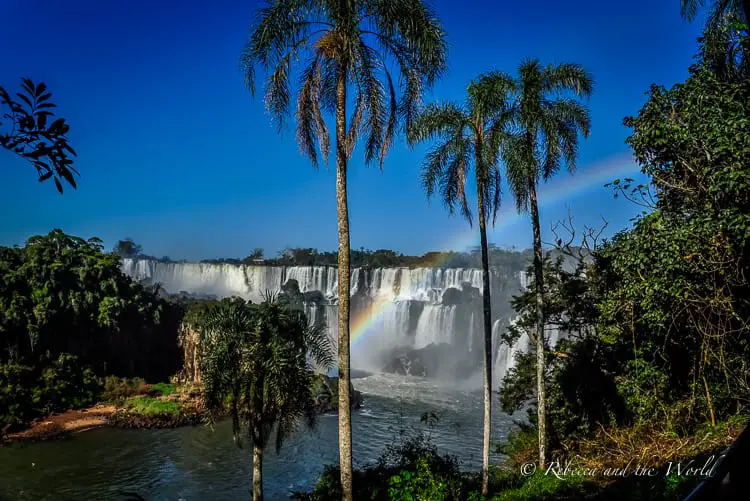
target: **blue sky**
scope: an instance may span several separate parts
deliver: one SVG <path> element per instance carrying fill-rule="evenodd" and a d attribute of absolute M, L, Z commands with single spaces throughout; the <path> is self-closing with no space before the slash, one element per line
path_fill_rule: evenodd
<path fill-rule="evenodd" d="M 280 137 L 267 119 L 261 97 L 252 98 L 244 87 L 238 61 L 257 3 L 252 1 L 183 1 L 5 0 L 0 3 L 2 57 L 0 67 L 0 83 L 16 91 L 22 75 L 47 82 L 60 112 L 71 124 L 70 139 L 78 151 L 79 188 L 59 196 L 51 183 L 38 184 L 33 167 L 0 150 L 3 183 L 0 188 L 0 245 L 22 244 L 29 236 L 59 228 L 82 237 L 99 236 L 109 248 L 117 239 L 129 236 L 142 244 L 146 253 L 174 258 L 239 257 L 260 246 L 271 256 L 285 246 L 334 249 L 337 244 L 334 171 L 314 171 L 295 145 L 292 128 Z M 630 162 L 622 118 L 637 112 L 651 83 L 670 85 L 686 79 L 702 23 L 689 24 L 680 19 L 678 2 L 575 0 L 540 2 L 458 2 L 442 0 L 433 3 L 449 37 L 449 72 L 424 99 L 430 101 L 461 100 L 468 81 L 490 68 L 513 72 L 523 57 L 537 57 L 543 62 L 582 63 L 595 77 L 595 92 L 589 103 L 592 115 L 592 135 L 581 144 L 578 176 L 617 162 L 635 174 L 639 169 Z M 354 153 L 349 176 L 352 247 L 389 248 L 413 255 L 471 244 L 465 220 L 449 216 L 438 200 L 429 205 L 419 182 L 419 166 L 425 147 L 410 150 L 399 140 L 386 160 L 383 173 L 362 163 L 361 148 Z M 598 224 L 606 217 L 610 232 L 626 227 L 639 208 L 610 194 L 601 181 L 583 190 L 564 172 L 544 191 L 556 201 L 541 206 L 543 237 L 550 240 L 549 224 L 571 211 L 577 225 Z M 528 248 L 532 234 L 527 218 L 505 218 L 504 224 L 489 232 L 492 243 Z"/>

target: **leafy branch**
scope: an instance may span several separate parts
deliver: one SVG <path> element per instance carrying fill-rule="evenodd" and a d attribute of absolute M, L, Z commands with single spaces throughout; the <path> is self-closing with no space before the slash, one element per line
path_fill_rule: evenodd
<path fill-rule="evenodd" d="M 78 155 L 68 142 L 67 134 L 69 130 L 64 118 L 51 119 L 56 116 L 51 110 L 57 106 L 50 101 L 52 95 L 42 81 L 36 84 L 29 78 L 22 78 L 22 91 L 13 96 L 0 85 L 0 105 L 9 108 L 0 118 L 0 128 L 4 125 L 10 130 L 0 133 L 0 146 L 28 160 L 37 170 L 40 182 L 53 178 L 58 192 L 63 193 L 63 180 L 76 189 L 75 175 L 80 175 L 74 167 L 72 157 Z"/>

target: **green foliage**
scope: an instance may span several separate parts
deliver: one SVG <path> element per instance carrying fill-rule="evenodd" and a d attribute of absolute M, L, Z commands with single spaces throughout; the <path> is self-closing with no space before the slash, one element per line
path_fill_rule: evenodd
<path fill-rule="evenodd" d="M 101 390 L 101 381 L 96 377 L 91 369 L 81 367 L 76 357 L 69 354 L 62 354 L 43 369 L 38 381 L 39 387 L 34 389 L 33 399 L 43 415 L 45 414 L 84 407 L 93 403 Z"/>
<path fill-rule="evenodd" d="M 602 252 L 613 286 L 602 303 L 602 335 L 617 354 L 632 352 L 626 371 L 630 376 L 618 385 L 638 412 L 638 419 L 654 419 L 654 407 L 659 407 L 656 416 L 665 416 L 664 407 L 684 400 L 690 404 L 675 419 L 689 422 L 723 418 L 747 407 L 741 396 L 750 388 L 746 364 L 749 355 L 750 285 L 747 281 L 750 234 L 750 80 L 717 73 L 707 60 L 693 66 L 689 80 L 670 89 L 652 86 L 649 100 L 637 116 L 625 120 L 634 132 L 628 140 L 644 172 L 651 177 L 651 185 L 632 188 L 628 183 L 616 186 L 616 192 L 648 204 L 653 212 L 637 221 L 632 231 L 619 233 Z"/>
<path fill-rule="evenodd" d="M 146 396 L 134 396 L 126 399 L 124 403 L 124 408 L 133 413 L 144 416 L 169 416 L 174 418 L 178 417 L 180 410 L 179 403 L 172 401 Z"/>
<path fill-rule="evenodd" d="M 30 421 L 39 414 L 40 410 L 34 407 L 34 389 L 37 385 L 37 375 L 32 367 L 11 363 L 0 365 L 0 424 L 16 427 Z"/>
<path fill-rule="evenodd" d="M 228 397 L 232 416 L 235 440 L 240 446 L 243 427 L 255 446 L 265 448 L 272 431 L 276 430 L 276 449 L 280 448 L 285 437 L 295 429 L 299 420 L 304 417 L 310 427 L 314 424 L 316 413 L 313 391 L 314 377 L 308 359 L 327 369 L 332 363 L 331 349 L 325 333 L 316 326 L 310 326 L 303 312 L 290 308 L 272 296 L 263 303 L 256 306 L 236 298 L 223 300 L 210 306 L 199 326 L 201 338 L 200 343 L 199 365 L 206 405 L 212 411 L 223 410 Z"/>
<path fill-rule="evenodd" d="M 535 425 L 522 422 L 519 422 L 516 429 L 512 430 L 504 443 L 498 444 L 496 451 L 509 457 L 505 465 L 510 469 L 515 470 L 525 463 L 537 461 L 538 455 L 538 433 Z M 529 415 L 532 421 L 536 422 L 535 413 L 530 412 Z"/>
<path fill-rule="evenodd" d="M 150 385 L 150 389 L 159 395 L 164 396 L 168 396 L 177 393 L 177 388 L 175 384 L 169 383 L 158 383 Z"/>
<path fill-rule="evenodd" d="M 599 426 L 644 426 L 659 423 L 660 429 L 677 434 L 693 433 L 707 422 L 719 422 L 748 410 L 746 397 L 750 388 L 747 361 L 750 357 L 750 288 L 747 256 L 750 240 L 750 80 L 740 76 L 743 69 L 717 65 L 714 49 L 706 46 L 716 34 L 704 37 L 698 63 L 691 68 L 688 80 L 669 89 L 654 85 L 640 114 L 624 121 L 634 131 L 628 141 L 644 173 L 651 177 L 650 185 L 633 186 L 631 179 L 612 182 L 615 193 L 649 209 L 633 225 L 602 245 L 592 247 L 584 260 L 580 254 L 572 270 L 549 258 L 544 263 L 544 323 L 569 331 L 570 338 L 547 348 L 548 429 L 551 446 L 564 454 L 582 438 L 591 438 Z M 522 354 L 503 382 L 501 404 L 508 413 L 535 404 L 535 356 Z M 533 292 L 522 293 L 512 301 L 519 319 L 502 337 L 509 343 L 532 331 L 537 320 Z M 506 451 L 520 460 L 529 453 L 520 433 Z M 569 253 L 571 247 L 557 240 L 562 252 Z"/>
<path fill-rule="evenodd" d="M 116 376 L 106 376 L 104 383 L 104 389 L 101 396 L 102 400 L 114 403 L 120 405 L 129 397 L 139 395 L 144 395 L 148 393 L 148 387 L 142 378 L 120 378 Z"/>
<path fill-rule="evenodd" d="M 103 253 L 100 240 L 94 238 L 87 240 L 67 235 L 58 229 L 48 235 L 31 237 L 24 248 L 0 248 L 0 363 L 9 360 L 34 366 L 45 352 L 50 352 L 54 358 L 61 353 L 70 353 L 101 375 L 140 376 L 155 380 L 163 380 L 176 371 L 179 362 L 177 342 L 177 326 L 182 313 L 179 308 L 158 297 L 153 291 L 135 283 L 121 272 L 117 255 Z"/>
<path fill-rule="evenodd" d="M 92 401 L 95 393 L 94 375 L 141 376 L 154 380 L 164 380 L 177 370 L 180 360 L 176 329 L 182 315 L 181 308 L 162 299 L 152 290 L 135 283 L 121 272 L 117 255 L 103 253 L 101 241 L 95 238 L 85 240 L 54 230 L 49 235 L 31 237 L 24 248 L 0 247 L 0 365 L 6 366 L 19 377 L 27 372 L 34 381 L 26 386 L 34 392 L 22 390 L 10 394 L 8 407 L 18 411 L 3 411 L 5 418 L 15 423 L 25 422 L 37 415 L 79 406 Z M 115 380 L 105 382 L 105 398 L 120 400 L 133 393 L 117 391 Z"/>
<path fill-rule="evenodd" d="M 75 189 L 76 183 L 74 175 L 80 175 L 74 167 L 72 158 L 77 155 L 68 142 L 67 134 L 70 129 L 64 118 L 52 119 L 55 115 L 51 110 L 57 106 L 50 101 L 52 95 L 42 81 L 36 84 L 28 78 L 23 78 L 21 87 L 23 92 L 15 94 L 21 101 L 16 101 L 4 87 L 0 86 L 0 106 L 7 106 L 8 110 L 1 116 L 9 130 L 0 133 L 0 146 L 16 154 L 29 161 L 37 171 L 40 183 L 53 177 L 58 192 L 63 193 L 63 179 Z M 0 127 L 5 124 L 0 120 Z"/>
<path fill-rule="evenodd" d="M 422 429 L 410 431 L 402 428 L 397 439 L 392 444 L 388 444 L 375 465 L 354 472 L 354 498 L 373 501 L 412 500 L 485 501 L 476 491 L 479 485 L 478 475 L 461 472 L 459 460 L 453 456 L 440 454 L 431 440 L 431 434 Z M 341 499 L 340 475 L 338 467 L 326 466 L 318 483 L 311 493 L 295 493 L 295 499 L 311 501 L 325 501 Z M 431 430 L 438 424 L 438 417 L 433 413 L 426 413 L 420 422 Z"/>
<path fill-rule="evenodd" d="M 68 354 L 60 354 L 58 358 L 43 357 L 36 366 L 26 366 L 11 362 L 0 365 L 0 426 L 9 425 L 13 428 L 18 428 L 26 424 L 36 417 L 73 408 L 80 408 L 93 404 L 101 390 L 101 382 L 90 369 L 82 368 L 75 356 Z"/>
<path fill-rule="evenodd" d="M 563 476 L 561 480 L 554 475 L 545 475 L 544 472 L 538 472 L 533 475 L 522 479 L 519 487 L 503 489 L 497 494 L 491 497 L 491 501 L 541 501 L 561 499 L 571 499 L 571 495 L 579 494 L 586 489 L 587 485 L 592 483 L 591 479 L 579 476 L 571 475 Z"/>
<path fill-rule="evenodd" d="M 389 481 L 389 497 L 391 501 L 446 501 L 448 487 L 445 482 L 435 476 L 430 470 L 426 460 L 423 458 L 418 458 L 416 465 L 416 472 L 413 474 L 407 470 L 401 471 L 398 475 L 394 475 Z"/>
<path fill-rule="evenodd" d="M 351 2 L 335 4 L 315 0 L 306 2 L 278 2 L 261 9 L 241 59 L 249 89 L 254 92 L 258 65 L 266 75 L 265 105 L 278 129 L 282 129 L 289 116 L 292 98 L 292 81 L 300 81 L 296 103 L 297 141 L 303 154 L 317 167 L 319 152 L 327 164 L 331 141 L 323 113 L 330 112 L 349 125 L 349 130 L 337 130 L 340 162 L 348 160 L 360 135 L 365 137 L 364 155 L 366 163 L 379 162 L 381 169 L 400 122 L 409 124 L 416 114 L 425 87 L 432 85 L 446 67 L 446 43 L 443 31 L 431 9 L 421 0 L 374 0 L 364 3 Z M 355 106 L 351 118 L 346 117 L 346 95 Z M 337 102 L 338 96 L 344 100 L 343 109 Z"/>

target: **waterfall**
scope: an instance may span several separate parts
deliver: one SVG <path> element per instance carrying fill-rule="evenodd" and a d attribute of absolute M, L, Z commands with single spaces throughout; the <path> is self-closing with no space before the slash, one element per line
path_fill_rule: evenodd
<path fill-rule="evenodd" d="M 416 362 L 422 364 L 420 371 L 430 374 L 441 372 L 448 377 L 469 371 L 478 372 L 481 367 L 480 333 L 481 297 L 484 293 L 481 269 L 463 268 L 352 268 L 351 273 L 351 313 L 353 325 L 359 331 L 353 332 L 352 365 L 379 371 L 394 357 L 404 358 L 404 367 L 411 367 L 416 350 L 432 350 L 431 346 L 441 348 Z M 317 323 L 325 322 L 331 344 L 335 352 L 338 342 L 338 275 L 336 266 L 259 266 L 199 263 L 166 263 L 143 259 L 122 259 L 122 271 L 136 280 L 148 283 L 160 283 L 168 293 L 185 293 L 219 298 L 237 296 L 259 303 L 267 292 L 278 292 L 292 279 L 307 298 L 304 308 L 310 322 Z M 490 274 L 493 306 L 493 357 L 497 380 L 511 367 L 515 353 L 528 349 L 528 339 L 521 339 L 513 348 L 499 344 L 499 329 L 508 323 L 507 313 L 510 297 L 518 291 L 499 280 L 499 276 L 515 277 L 523 288 L 528 285 L 528 278 L 522 270 L 510 269 L 498 274 Z"/>
<path fill-rule="evenodd" d="M 456 306 L 446 306 L 429 304 L 425 306 L 417 324 L 414 347 L 417 348 L 423 348 L 431 344 L 442 344 L 440 343 L 452 344 L 454 338 L 455 330 Z"/>
<path fill-rule="evenodd" d="M 500 338 L 501 332 L 501 321 L 497 320 L 493 326 L 492 332 L 493 346 L 497 346 L 493 366 L 493 378 L 495 382 L 500 382 L 504 378 L 515 363 L 516 354 L 529 352 L 530 346 L 530 339 L 527 333 L 524 332 L 516 342 L 511 346 L 505 343 L 502 343 Z"/>
<path fill-rule="evenodd" d="M 295 266 L 286 268 L 285 283 L 292 279 L 297 281 L 301 292 L 321 291 L 326 298 L 330 299 L 337 296 L 338 280 L 337 269 L 332 267 L 314 266 L 316 267 L 299 267 Z M 276 268 L 274 267 L 250 267 L 253 268 Z"/>

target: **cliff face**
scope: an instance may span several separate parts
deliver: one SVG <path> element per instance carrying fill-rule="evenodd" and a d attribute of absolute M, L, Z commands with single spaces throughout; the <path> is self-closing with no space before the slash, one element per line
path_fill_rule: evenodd
<path fill-rule="evenodd" d="M 199 333 L 188 324 L 183 322 L 179 335 L 179 341 L 184 354 L 184 362 L 183 369 L 177 378 L 181 383 L 200 384 L 200 372 L 198 366 L 198 351 Z M 316 373 L 313 389 L 318 413 L 336 412 L 338 408 L 338 378 Z M 363 400 L 361 392 L 355 390 L 350 382 L 351 406 L 356 409 L 361 407 Z"/>
<path fill-rule="evenodd" d="M 200 375 L 198 367 L 198 347 L 200 336 L 199 332 L 186 322 L 183 322 L 178 333 L 178 341 L 183 353 L 183 368 L 178 377 L 179 381 L 195 384 L 200 384 Z"/>
<path fill-rule="evenodd" d="M 474 268 L 354 268 L 351 275 L 352 313 L 351 319 L 352 367 L 373 371 L 384 370 L 410 374 L 454 378 L 466 378 L 480 371 L 482 345 L 482 271 Z M 170 293 L 187 293 L 211 297 L 238 296 L 259 303 L 267 291 L 283 292 L 297 296 L 311 321 L 323 325 L 328 331 L 333 346 L 337 346 L 337 297 L 338 275 L 335 267 L 314 266 L 304 267 L 295 266 L 283 267 L 196 263 L 165 263 L 149 260 L 124 259 L 122 266 L 124 272 L 140 282 L 159 283 Z M 506 269 L 494 268 L 491 275 L 493 338 L 499 339 L 499 332 L 511 319 L 510 298 L 526 285 L 525 273 L 520 269 Z M 496 341 L 493 345 L 496 371 L 502 373 L 507 370 L 508 354 Z M 186 338 L 183 345 L 189 358 L 194 343 Z M 194 370 L 194 361 L 186 361 L 186 370 Z"/>

